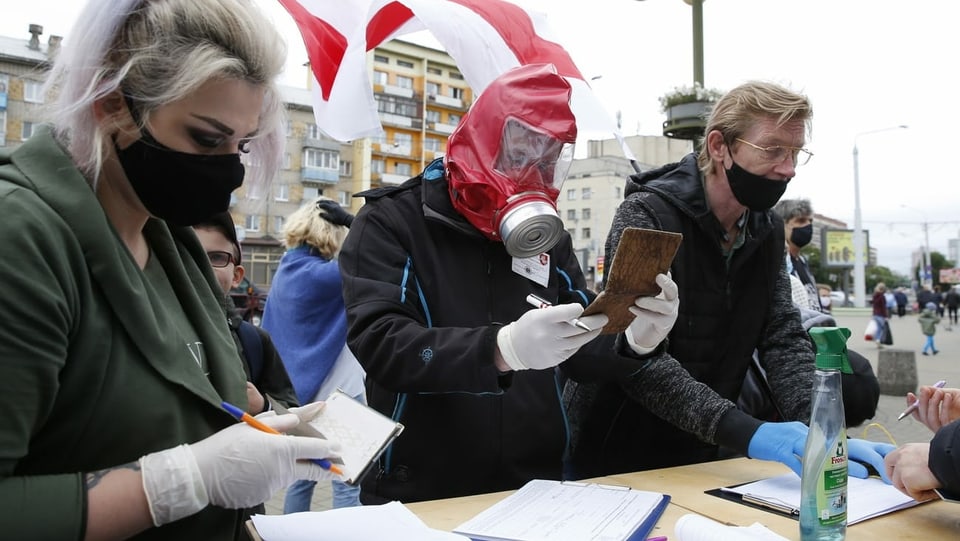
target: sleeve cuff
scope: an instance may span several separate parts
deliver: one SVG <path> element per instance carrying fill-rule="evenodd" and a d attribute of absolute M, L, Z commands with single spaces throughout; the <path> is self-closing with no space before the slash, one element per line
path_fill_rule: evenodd
<path fill-rule="evenodd" d="M 732 407 L 721 416 L 714 439 L 717 444 L 731 449 L 746 456 L 750 441 L 762 422 L 734 407 Z"/>

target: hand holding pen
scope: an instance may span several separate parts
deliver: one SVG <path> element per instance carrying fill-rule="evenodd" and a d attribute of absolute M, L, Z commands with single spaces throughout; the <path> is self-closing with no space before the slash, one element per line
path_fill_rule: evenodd
<path fill-rule="evenodd" d="M 960 389 L 952 388 L 944 388 L 946 381 L 939 381 L 934 385 L 921 387 L 918 394 L 908 393 L 907 398 L 909 406 L 901 415 L 906 416 L 912 414 L 920 421 L 934 432 L 943 426 L 960 418 Z"/>
<path fill-rule="evenodd" d="M 590 315 L 578 320 L 584 309 L 580 304 L 574 303 L 554 305 L 536 296 L 527 297 L 527 303 L 534 304 L 539 309 L 526 311 L 519 319 L 501 328 L 497 334 L 497 356 L 494 360 L 495 366 L 500 370 L 509 369 L 514 371 L 531 369 L 542 370 L 555 367 L 575 353 L 582 346 L 597 337 L 608 320 L 604 314 Z"/>
<path fill-rule="evenodd" d="M 553 306 L 553 304 L 546 300 L 533 294 L 528 294 L 526 298 L 527 303 L 536 308 L 545 308 Z M 579 318 L 574 318 L 568 322 L 574 326 L 586 331 L 592 331 L 591 327 L 584 323 Z"/>

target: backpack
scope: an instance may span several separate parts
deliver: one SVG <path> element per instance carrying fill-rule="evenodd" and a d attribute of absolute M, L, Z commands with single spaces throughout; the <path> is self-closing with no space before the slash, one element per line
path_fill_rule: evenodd
<path fill-rule="evenodd" d="M 237 331 L 241 343 L 243 356 L 249 370 L 249 381 L 256 383 L 258 381 L 263 368 L 263 344 L 257 328 L 252 324 L 246 321 L 240 321 Z"/>

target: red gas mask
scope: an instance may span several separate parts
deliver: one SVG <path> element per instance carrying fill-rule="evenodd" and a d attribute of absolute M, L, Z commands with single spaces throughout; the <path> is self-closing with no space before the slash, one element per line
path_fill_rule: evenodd
<path fill-rule="evenodd" d="M 550 63 L 517 67 L 501 75 L 484 90 L 449 138 L 445 164 L 452 205 L 474 226 L 490 239 L 502 241 L 510 255 L 517 257 L 530 257 L 551 249 L 563 233 L 563 223 L 557 213 L 556 202 L 572 161 L 577 131 L 575 119 L 569 104 L 572 91 L 569 84 Z"/>

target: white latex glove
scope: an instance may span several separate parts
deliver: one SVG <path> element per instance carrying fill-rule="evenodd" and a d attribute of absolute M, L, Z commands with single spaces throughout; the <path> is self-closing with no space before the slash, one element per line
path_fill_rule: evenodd
<path fill-rule="evenodd" d="M 634 306 L 629 308 L 630 312 L 636 317 L 625 331 L 627 342 L 633 351 L 640 355 L 644 355 L 652 351 L 667 337 L 677 318 L 679 303 L 677 286 L 670 276 L 660 273 L 656 278 L 656 282 L 661 288 L 661 293 L 654 297 L 639 297 L 635 302 Z"/>
<path fill-rule="evenodd" d="M 585 317 L 580 321 L 593 330 L 586 331 L 570 323 L 583 312 L 583 306 L 574 303 L 529 310 L 518 320 L 502 328 L 497 335 L 497 342 L 503 359 L 512 370 L 539 369 L 551 368 L 561 363 L 575 353 L 580 347 L 597 337 L 608 320 L 603 313 Z"/>
<path fill-rule="evenodd" d="M 237 423 L 191 445 L 184 445 L 146 455 L 140 459 L 144 488 L 154 525 L 159 526 L 196 513 L 211 504 L 226 508 L 247 508 L 266 501 L 277 491 L 300 479 L 317 481 L 331 479 L 334 474 L 307 460 L 313 458 L 327 458 L 336 456 L 340 444 L 317 438 L 271 434 L 263 432 L 244 423 Z M 300 422 L 296 414 L 278 415 L 268 412 L 256 417 L 260 421 L 281 432 L 292 429 Z"/>

